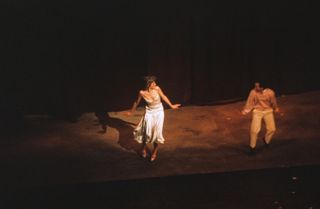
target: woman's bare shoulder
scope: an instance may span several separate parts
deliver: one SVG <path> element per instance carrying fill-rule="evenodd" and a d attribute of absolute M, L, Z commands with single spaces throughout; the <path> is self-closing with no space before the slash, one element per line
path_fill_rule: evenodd
<path fill-rule="evenodd" d="M 158 91 L 162 90 L 161 89 L 159 86 L 157 86 L 154 88 Z"/>
<path fill-rule="evenodd" d="M 144 90 L 140 90 L 139 93 L 139 95 L 144 95 L 145 93 L 145 91 Z"/>

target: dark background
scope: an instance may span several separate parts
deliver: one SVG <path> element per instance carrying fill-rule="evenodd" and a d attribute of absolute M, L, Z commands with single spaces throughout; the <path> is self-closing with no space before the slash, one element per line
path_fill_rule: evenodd
<path fill-rule="evenodd" d="M 320 85 L 317 75 L 318 65 L 318 48 L 316 43 L 318 39 L 318 13 L 315 6 L 306 1 L 235 1 L 120 1 L 113 0 L 71 1 L 26 1 L 18 0 L 7 2 L 3 12 L 2 29 L 1 96 L 1 115 L 43 113 L 55 115 L 79 115 L 84 112 L 93 111 L 115 111 L 130 108 L 139 90 L 143 85 L 142 76 L 152 73 L 159 78 L 158 83 L 172 101 L 184 104 L 212 104 L 216 102 L 245 99 L 254 81 L 259 80 L 275 90 L 277 95 L 296 93 L 319 89 Z"/>

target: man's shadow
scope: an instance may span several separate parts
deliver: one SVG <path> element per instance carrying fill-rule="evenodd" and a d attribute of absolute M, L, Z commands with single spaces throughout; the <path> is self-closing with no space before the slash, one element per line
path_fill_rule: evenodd
<path fill-rule="evenodd" d="M 140 144 L 134 140 L 133 135 L 134 126 L 136 126 L 136 124 L 122 120 L 122 119 L 110 117 L 108 113 L 106 112 L 95 112 L 95 114 L 98 119 L 102 130 L 98 132 L 101 133 L 106 133 L 107 131 L 107 126 L 117 129 L 119 133 L 119 135 L 118 144 L 125 149 L 130 151 L 131 150 L 135 151 L 138 155 L 140 153 L 141 149 L 141 144 Z"/>

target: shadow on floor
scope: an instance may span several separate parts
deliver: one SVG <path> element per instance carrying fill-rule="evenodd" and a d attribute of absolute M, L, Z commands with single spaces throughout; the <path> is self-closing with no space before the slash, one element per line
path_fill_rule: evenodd
<path fill-rule="evenodd" d="M 110 117 L 108 113 L 106 112 L 95 112 L 95 114 L 101 126 L 101 130 L 98 132 L 103 134 L 107 132 L 107 126 L 117 129 L 119 133 L 119 135 L 118 144 L 123 148 L 130 151 L 132 150 L 139 154 L 141 149 L 141 145 L 134 140 L 133 137 L 133 131 L 134 127 L 136 124 L 122 120 L 122 119 Z"/>

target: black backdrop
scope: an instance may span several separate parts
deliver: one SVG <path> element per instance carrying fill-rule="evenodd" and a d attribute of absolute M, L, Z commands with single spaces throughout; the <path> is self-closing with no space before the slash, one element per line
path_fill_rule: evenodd
<path fill-rule="evenodd" d="M 21 1 L 7 1 L 7 6 L 3 12 L 2 45 L 3 55 L 1 65 L 1 110 L 8 112 L 64 114 L 101 110 L 113 111 L 129 108 L 143 84 L 141 77 L 147 74 L 153 74 L 159 77 L 158 83 L 172 101 L 187 104 L 208 104 L 223 100 L 242 99 L 246 97 L 255 80 L 261 80 L 280 94 L 295 93 L 318 89 L 320 85 L 317 75 L 318 64 L 317 59 L 318 21 L 316 7 L 305 1 L 296 2 L 288 1 L 199 1 L 118 1 L 114 0 L 104 1 L 100 0 L 84 1 Z"/>

